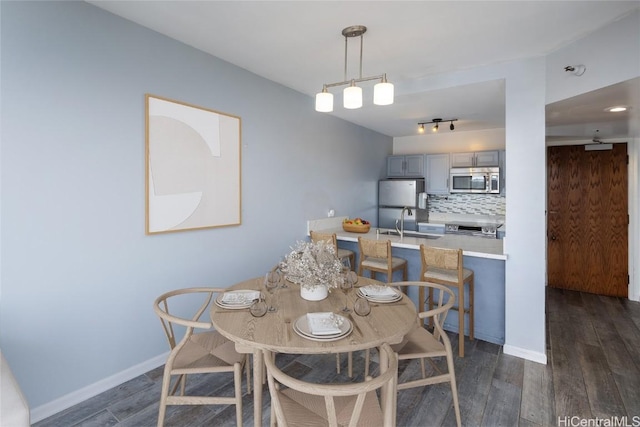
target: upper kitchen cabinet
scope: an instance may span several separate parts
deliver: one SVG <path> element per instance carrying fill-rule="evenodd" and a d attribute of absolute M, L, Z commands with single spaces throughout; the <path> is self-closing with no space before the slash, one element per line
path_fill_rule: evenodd
<path fill-rule="evenodd" d="M 444 154 L 429 154 L 425 156 L 426 160 L 426 192 L 429 194 L 449 194 L 450 157 L 448 153 Z"/>
<path fill-rule="evenodd" d="M 494 151 L 468 152 L 462 153 L 451 153 L 451 167 L 490 167 L 499 166 L 499 151 Z"/>
<path fill-rule="evenodd" d="M 420 154 L 421 155 L 413 155 L 391 156 L 387 157 L 387 177 L 411 177 L 424 178 L 424 155 Z"/>

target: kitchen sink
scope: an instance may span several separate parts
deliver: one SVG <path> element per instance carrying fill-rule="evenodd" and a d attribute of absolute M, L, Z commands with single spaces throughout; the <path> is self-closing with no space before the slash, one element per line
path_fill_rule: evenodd
<path fill-rule="evenodd" d="M 437 235 L 433 235 L 412 231 L 405 231 L 404 236 L 408 237 L 421 238 L 433 240 L 441 238 L 443 236 Z M 398 236 L 401 234 L 400 233 L 394 230 L 388 230 L 382 231 L 381 229 L 380 234 L 381 235 L 389 235 Z"/>

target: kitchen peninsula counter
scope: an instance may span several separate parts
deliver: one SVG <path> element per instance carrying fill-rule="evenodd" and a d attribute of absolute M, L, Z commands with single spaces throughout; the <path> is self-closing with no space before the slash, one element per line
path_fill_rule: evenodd
<path fill-rule="evenodd" d="M 401 239 L 399 236 L 382 234 L 377 237 L 376 228 L 371 228 L 368 233 L 352 233 L 343 230 L 340 218 L 309 221 L 308 230 L 336 234 L 339 247 L 354 251 L 359 260 L 358 237 L 391 241 L 393 256 L 406 259 L 408 263 L 408 281 L 420 281 L 421 262 L 420 245 L 455 249 L 462 248 L 464 267 L 474 270 L 475 292 L 475 335 L 478 339 L 502 345 L 505 338 L 505 263 L 508 255 L 504 254 L 503 240 L 452 234 L 438 235 L 430 235 L 437 238 L 433 239 L 420 237 L 406 236 Z M 458 314 L 452 310 L 445 321 L 445 329 L 452 332 L 458 332 Z M 412 299 L 417 305 L 417 294 L 409 293 Z M 402 279 L 396 275 L 393 281 L 398 281 Z M 380 279 L 386 280 L 384 275 L 380 275 Z"/>
<path fill-rule="evenodd" d="M 441 235 L 427 235 L 435 238 L 429 238 L 409 236 L 399 237 L 401 236 L 382 234 L 387 230 L 380 229 L 381 234 L 377 237 L 376 228 L 371 228 L 368 233 L 356 233 L 344 231 L 342 227 L 338 227 L 316 231 L 324 233 L 335 233 L 339 241 L 353 242 L 357 242 L 359 237 L 374 240 L 390 240 L 392 247 L 419 250 L 422 243 L 426 246 L 453 249 L 463 248 L 463 256 L 502 260 L 506 260 L 507 256 L 503 252 L 503 241 L 500 239 L 492 239 L 488 238 L 449 234 Z"/>

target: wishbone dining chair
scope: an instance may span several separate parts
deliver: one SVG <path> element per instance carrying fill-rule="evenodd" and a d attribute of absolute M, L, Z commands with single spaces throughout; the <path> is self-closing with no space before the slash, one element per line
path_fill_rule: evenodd
<path fill-rule="evenodd" d="M 242 399 L 241 376 L 243 365 L 246 369 L 247 381 L 247 390 L 250 394 L 250 378 L 248 356 L 236 352 L 234 343 L 212 329 L 212 322 L 200 320 L 216 294 L 224 292 L 225 289 L 199 287 L 174 290 L 161 295 L 154 301 L 154 310 L 160 319 L 171 349 L 164 370 L 157 427 L 163 427 L 167 405 L 197 405 L 236 404 L 237 425 L 242 427 Z M 186 377 L 190 374 L 213 374 L 216 373 L 232 373 L 234 380 L 234 397 L 199 395 L 186 395 Z M 200 304 L 194 314 L 178 315 L 178 308 L 196 306 Z M 171 379 L 177 377 L 174 385 L 170 392 Z M 184 335 L 179 337 L 175 330 L 184 331 Z M 176 308 L 175 312 L 170 311 L 170 306 Z M 177 388 L 180 387 L 180 394 L 176 395 Z M 196 330 L 204 331 L 196 334 Z"/>
<path fill-rule="evenodd" d="M 310 233 L 310 238 L 312 242 L 325 241 L 333 246 L 339 260 L 348 259 L 350 268 L 355 272 L 355 253 L 350 250 L 338 248 L 337 243 L 337 238 L 336 234 L 324 233 L 317 232 L 312 230 Z M 348 352 L 348 373 L 349 377 L 353 377 L 353 357 L 351 352 Z M 341 365 L 340 354 L 336 354 L 336 368 L 338 374 L 341 370 Z"/>
<path fill-rule="evenodd" d="M 434 297 L 427 302 L 423 300 L 419 301 L 418 310 L 417 326 L 405 336 L 402 343 L 391 347 L 397 352 L 399 360 L 411 360 L 416 359 L 420 360 L 422 378 L 405 381 L 397 384 L 397 391 L 409 388 L 426 386 L 440 383 L 449 382 L 452 395 L 452 402 L 458 427 L 461 425 L 461 420 L 454 367 L 452 347 L 449 339 L 443 328 L 444 322 L 449 311 L 454 305 L 456 299 L 453 291 L 445 285 L 416 281 L 398 282 L 400 286 L 415 287 L 420 291 L 428 290 Z M 433 320 L 433 331 L 428 330 L 424 327 L 424 319 Z M 429 361 L 431 365 L 430 375 L 427 375 L 427 371 L 424 363 L 425 359 Z M 433 360 L 442 360 L 446 363 L 439 363 L 446 366 L 446 371 Z M 425 305 L 429 305 L 429 309 L 425 311 Z"/>
<path fill-rule="evenodd" d="M 356 382 L 321 384 L 307 382 L 288 375 L 278 367 L 273 353 L 264 350 L 269 389 L 271 396 L 271 425 L 288 426 L 377 426 L 391 427 L 395 426 L 396 410 L 396 389 L 398 361 L 397 356 L 387 344 L 383 344 L 380 350 L 381 360 L 387 360 L 382 365 L 378 376 L 374 378 L 368 377 L 362 382 Z M 379 389 L 380 397 L 376 394 Z"/>

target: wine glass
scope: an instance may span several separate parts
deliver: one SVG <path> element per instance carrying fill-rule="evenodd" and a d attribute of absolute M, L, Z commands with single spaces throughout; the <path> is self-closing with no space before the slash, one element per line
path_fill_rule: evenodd
<path fill-rule="evenodd" d="M 342 280 L 340 283 L 340 288 L 345 295 L 345 305 L 341 312 L 348 313 L 352 311 L 348 307 L 348 295 L 349 291 L 353 288 L 354 283 L 352 274 L 353 272 L 349 270 L 343 273 Z"/>
<path fill-rule="evenodd" d="M 286 279 L 286 278 L 283 271 L 282 270 L 282 266 L 284 262 L 284 258 L 282 258 L 278 265 L 276 269 L 280 274 L 280 279 L 282 282 L 283 283 L 279 287 L 284 289 L 288 287 Z"/>
<path fill-rule="evenodd" d="M 356 272 L 351 270 L 350 270 L 346 273 L 353 286 L 354 286 L 357 284 L 358 280 L 358 276 Z"/>
<path fill-rule="evenodd" d="M 354 310 L 357 315 L 362 316 L 366 316 L 370 313 L 371 309 L 371 307 L 367 299 L 363 297 L 358 297 L 355 302 L 354 305 Z"/>
<path fill-rule="evenodd" d="M 250 314 L 254 317 L 261 317 L 265 315 L 267 313 L 268 309 L 266 302 L 261 298 L 259 298 L 254 300 L 250 307 Z"/>
<path fill-rule="evenodd" d="M 351 270 L 351 265 L 349 257 L 345 257 L 340 260 L 342 265 L 342 273 L 345 274 L 349 271 Z"/>
<path fill-rule="evenodd" d="M 264 283 L 266 289 L 270 295 L 270 305 L 268 309 L 269 312 L 276 312 L 277 310 L 274 303 L 275 293 L 279 285 L 280 279 L 280 273 L 276 270 L 271 270 L 266 274 Z"/>

